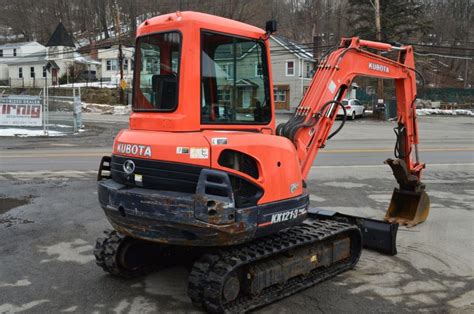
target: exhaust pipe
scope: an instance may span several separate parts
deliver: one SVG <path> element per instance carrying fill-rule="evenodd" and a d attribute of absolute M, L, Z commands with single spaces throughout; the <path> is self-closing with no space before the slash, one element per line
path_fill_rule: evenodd
<path fill-rule="evenodd" d="M 384 220 L 395 224 L 395 222 L 408 227 L 412 227 L 425 221 L 428 216 L 430 208 L 430 202 L 428 194 L 425 191 L 425 186 L 419 181 L 417 177 L 408 172 L 405 161 L 401 159 L 388 159 L 384 162 L 392 168 L 393 173 L 401 188 L 395 188 L 393 192 L 390 204 L 385 216 Z"/>

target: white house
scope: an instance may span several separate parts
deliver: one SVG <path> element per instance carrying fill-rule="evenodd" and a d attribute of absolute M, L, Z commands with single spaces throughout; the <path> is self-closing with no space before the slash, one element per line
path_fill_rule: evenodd
<path fill-rule="evenodd" d="M 46 53 L 46 47 L 36 42 L 21 42 L 17 43 L 11 43 L 0 45 L 0 80 L 2 83 L 2 85 L 8 82 L 9 76 L 8 66 L 8 62 L 14 59 L 28 55 L 42 55 Z"/>
<path fill-rule="evenodd" d="M 76 49 L 72 36 L 67 32 L 62 23 L 60 22 L 45 47 L 37 43 L 35 45 L 42 48 L 35 52 L 26 53 L 22 50 L 20 55 L 18 50 L 7 50 L 12 55 L 2 63 L 8 68 L 8 73 L 6 78 L 7 84 L 13 87 L 43 87 L 46 85 L 58 85 L 60 76 L 64 76 L 68 77 L 71 66 L 90 69 L 100 64 L 99 62 L 83 56 L 74 50 Z"/>
<path fill-rule="evenodd" d="M 119 47 L 117 46 L 112 46 L 108 48 L 99 49 L 97 56 L 101 64 L 100 69 L 97 74 L 98 78 L 102 79 L 104 81 L 110 81 L 116 83 L 118 83 L 120 76 L 119 59 L 118 61 Z M 130 47 L 122 46 L 122 52 L 124 57 L 123 62 L 123 70 L 124 78 L 130 86 L 132 81 L 133 75 L 133 62 L 134 48 Z"/>
<path fill-rule="evenodd" d="M 280 111 L 289 111 L 293 112 L 300 102 L 311 82 L 314 74 L 314 67 L 315 61 L 311 50 L 303 45 L 281 36 L 271 36 L 270 41 L 270 47 L 272 67 L 272 74 L 274 85 L 274 98 L 275 108 Z"/>
<path fill-rule="evenodd" d="M 52 75 L 48 73 L 53 71 L 57 72 L 59 68 L 57 64 L 53 61 L 48 61 L 45 54 L 44 56 L 27 56 L 13 60 L 8 63 L 8 72 L 9 70 L 8 85 L 15 87 L 43 87 L 47 84 L 49 86 L 54 84 Z M 46 70 L 50 67 L 50 71 Z"/>

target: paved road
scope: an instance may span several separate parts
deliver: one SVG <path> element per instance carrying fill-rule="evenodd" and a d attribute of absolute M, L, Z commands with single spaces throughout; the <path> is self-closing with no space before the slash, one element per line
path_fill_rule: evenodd
<path fill-rule="evenodd" d="M 2 171 L 6 172 L 17 171 L 54 170 L 90 170 L 97 169 L 102 156 L 110 154 L 111 149 L 98 148 L 94 149 L 61 149 L 39 150 L 26 150 L 1 153 L 0 162 Z M 380 165 L 388 158 L 392 158 L 393 154 L 393 148 L 371 149 L 351 148 L 353 149 L 327 149 L 321 152 L 314 163 L 315 166 L 339 166 L 350 165 L 355 166 Z M 466 147 L 440 147 L 436 148 L 420 149 L 421 160 L 429 165 L 433 164 L 454 163 L 474 164 L 474 148 Z"/>
<path fill-rule="evenodd" d="M 2 171 L 66 170 L 86 170 L 97 169 L 101 156 L 110 154 L 113 138 L 120 128 L 126 127 L 125 117 L 94 115 L 85 120 L 91 124 L 91 130 L 78 137 L 70 137 L 51 139 L 41 139 L 40 144 L 36 139 L 26 138 L 20 138 L 10 139 L 0 144 L 0 163 Z M 328 141 L 326 148 L 321 150 L 313 165 L 319 166 L 338 165 L 381 165 L 384 160 L 393 156 L 393 146 L 396 139 L 392 129 L 394 122 L 381 122 L 366 120 L 358 120 L 354 122 L 348 121 L 343 130 L 332 141 Z M 474 138 L 472 118 L 468 117 L 422 117 L 420 121 L 420 158 L 428 164 L 449 163 L 474 163 Z M 112 120 L 101 120 L 107 117 Z"/>
<path fill-rule="evenodd" d="M 97 204 L 94 173 L 78 171 L 56 172 L 18 173 L 13 180 L 11 175 L 0 175 L 0 190 L 2 195 L 31 202 L 0 214 L 0 313 L 25 310 L 30 313 L 71 312 L 82 313 L 120 313 L 195 312 L 186 295 L 186 268 L 178 266 L 130 281 L 116 279 L 104 274 L 93 262 L 92 250 L 95 239 L 108 224 Z M 258 311 L 264 313 L 385 312 L 405 312 L 419 310 L 442 312 L 455 311 L 474 312 L 473 234 L 474 168 L 470 166 L 439 165 L 431 168 L 425 177 L 433 205 L 428 222 L 412 229 L 400 228 L 398 240 L 398 256 L 388 257 L 365 250 L 358 265 L 354 270 Z M 317 167 L 308 182 L 313 206 L 377 218 L 382 217 L 389 200 L 394 181 L 390 176 L 389 170 L 380 166 L 358 168 L 350 167 Z"/>
<path fill-rule="evenodd" d="M 130 281 L 115 279 L 105 274 L 94 264 L 92 250 L 95 239 L 109 225 L 98 205 L 95 184 L 95 168 L 101 155 L 110 151 L 110 137 L 122 126 L 118 123 L 92 127 L 90 134 L 77 138 L 0 140 L 0 313 L 25 311 L 31 313 L 71 312 L 82 313 L 112 313 L 195 312 L 186 295 L 186 269 L 179 266 Z M 390 312 L 428 311 L 433 312 L 474 312 L 474 229 L 474 201 L 473 120 L 459 117 L 426 117 L 420 124 L 422 158 L 429 162 L 424 178 L 432 203 L 430 216 L 427 222 L 412 229 L 400 228 L 398 240 L 398 256 L 389 257 L 368 251 L 364 252 L 355 270 L 257 311 L 261 313 Z M 308 180 L 312 206 L 376 218 L 382 218 L 395 183 L 388 167 L 380 162 L 391 155 L 387 142 L 393 141 L 390 124 L 360 120 L 349 124 L 339 138 L 332 141 L 321 155 Z"/>

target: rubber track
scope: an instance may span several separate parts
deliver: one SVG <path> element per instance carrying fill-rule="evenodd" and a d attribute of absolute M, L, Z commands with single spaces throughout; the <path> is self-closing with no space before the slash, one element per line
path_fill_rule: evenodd
<path fill-rule="evenodd" d="M 106 236 L 105 238 L 98 238 L 93 252 L 96 259 L 96 264 L 104 270 L 114 276 L 129 279 L 141 276 L 151 271 L 146 267 L 135 270 L 127 270 L 120 266 L 117 260 L 117 252 L 122 244 L 126 241 L 131 240 L 131 239 L 114 230 L 106 230 L 104 232 Z"/>
<path fill-rule="evenodd" d="M 355 226 L 331 220 L 315 220 L 309 219 L 302 224 L 282 231 L 272 236 L 259 239 L 249 243 L 221 250 L 217 253 L 207 254 L 195 263 L 189 277 L 188 292 L 194 304 L 203 305 L 207 311 L 218 313 L 224 312 L 237 313 L 244 312 L 274 302 L 354 267 L 360 257 L 361 249 L 361 237 L 360 230 Z M 349 235 L 351 239 L 351 257 L 327 267 L 317 268 L 307 275 L 292 278 L 282 285 L 276 285 L 266 288 L 257 297 L 245 296 L 240 296 L 230 303 L 224 304 L 222 298 L 222 288 L 226 278 L 234 270 L 292 249 L 317 243 L 324 243 L 330 241 L 335 237 L 344 234 Z"/>

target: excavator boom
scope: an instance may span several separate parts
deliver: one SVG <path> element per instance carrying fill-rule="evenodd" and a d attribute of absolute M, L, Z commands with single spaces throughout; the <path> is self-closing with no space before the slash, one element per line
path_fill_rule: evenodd
<path fill-rule="evenodd" d="M 400 189 L 396 189 L 386 216 L 387 220 L 395 221 L 409 225 L 415 225 L 424 221 L 428 215 L 429 207 L 429 200 L 424 190 L 424 186 L 421 182 L 421 173 L 425 165 L 419 161 L 418 150 L 418 135 L 415 104 L 416 94 L 416 85 L 413 48 L 409 46 L 396 47 L 389 44 L 362 40 L 355 37 L 342 39 L 340 46 L 322 58 L 312 82 L 294 115 L 288 122 L 277 127 L 277 133 L 290 139 L 295 145 L 301 165 L 301 171 L 303 179 L 307 177 L 319 149 L 324 148 L 327 140 L 335 134 L 330 135 L 330 131 L 335 121 L 337 112 L 339 107 L 345 110 L 341 103 L 353 79 L 358 76 L 363 76 L 394 80 L 396 90 L 398 127 L 396 128 L 397 140 L 395 152 L 396 160 L 389 159 L 385 162 L 391 167 L 397 180 L 400 185 Z M 397 54 L 397 60 L 389 59 L 366 49 L 389 52 L 395 50 Z"/>

